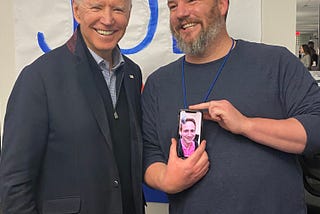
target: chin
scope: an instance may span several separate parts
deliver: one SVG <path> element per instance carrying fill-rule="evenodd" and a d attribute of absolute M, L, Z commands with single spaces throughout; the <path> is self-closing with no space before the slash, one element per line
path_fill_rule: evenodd
<path fill-rule="evenodd" d="M 109 51 L 114 49 L 117 45 L 117 43 L 108 43 L 104 42 L 106 43 L 99 44 L 96 46 L 99 51 Z"/>

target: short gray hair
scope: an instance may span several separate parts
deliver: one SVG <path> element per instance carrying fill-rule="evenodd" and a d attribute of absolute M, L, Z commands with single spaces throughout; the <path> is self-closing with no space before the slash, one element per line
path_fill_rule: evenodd
<path fill-rule="evenodd" d="M 82 2 L 84 0 L 72 0 L 77 4 L 78 4 Z M 132 4 L 132 0 L 128 0 L 130 4 L 131 6 Z"/>

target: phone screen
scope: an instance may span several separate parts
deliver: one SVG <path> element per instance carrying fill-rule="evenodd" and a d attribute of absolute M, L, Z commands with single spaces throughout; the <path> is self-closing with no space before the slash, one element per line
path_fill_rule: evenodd
<path fill-rule="evenodd" d="M 200 143 L 201 139 L 202 117 L 202 113 L 203 112 L 190 110 L 182 109 L 179 113 L 179 118 L 178 137 L 177 152 L 178 156 L 182 158 L 186 158 L 190 156 L 198 147 Z"/>

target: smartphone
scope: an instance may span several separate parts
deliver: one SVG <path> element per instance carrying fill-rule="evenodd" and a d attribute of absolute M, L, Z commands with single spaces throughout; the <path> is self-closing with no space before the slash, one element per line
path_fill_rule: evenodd
<path fill-rule="evenodd" d="M 202 113 L 201 111 L 197 111 L 186 109 L 181 109 L 179 112 L 179 120 L 178 135 L 177 152 L 178 156 L 182 158 L 186 158 L 190 156 L 198 147 L 199 146 L 201 141 L 202 121 Z"/>

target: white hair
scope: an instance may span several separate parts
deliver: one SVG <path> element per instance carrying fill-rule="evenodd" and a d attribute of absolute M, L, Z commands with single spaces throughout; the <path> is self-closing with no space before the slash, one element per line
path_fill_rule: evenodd
<path fill-rule="evenodd" d="M 82 2 L 84 0 L 72 0 L 77 4 L 78 4 Z M 132 0 L 128 0 L 130 4 L 131 6 L 132 4 Z"/>

